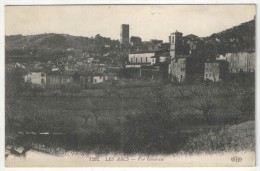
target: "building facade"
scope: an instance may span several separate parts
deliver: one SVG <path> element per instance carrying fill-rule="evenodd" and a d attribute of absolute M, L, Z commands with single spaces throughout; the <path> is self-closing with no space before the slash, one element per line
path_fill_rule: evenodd
<path fill-rule="evenodd" d="M 104 80 L 103 74 L 94 74 L 93 77 L 93 84 L 95 84 L 102 83 Z"/>
<path fill-rule="evenodd" d="M 46 83 L 46 73 L 44 72 L 32 72 L 24 76 L 25 83 L 26 82 L 30 82 L 30 83 L 44 87 L 45 87 Z"/>
<path fill-rule="evenodd" d="M 229 63 L 226 61 L 222 60 L 218 60 L 216 61 L 210 62 L 206 62 L 205 65 L 204 79 L 205 81 L 209 80 L 215 82 L 222 81 L 226 81 L 228 79 L 229 71 Z"/>
<path fill-rule="evenodd" d="M 47 86 L 58 86 L 66 84 L 73 83 L 73 74 L 69 73 L 65 73 L 53 72 L 49 72 L 51 73 L 47 73 L 47 77 L 45 78 L 47 78 L 46 83 Z"/>
<path fill-rule="evenodd" d="M 224 56 L 221 58 L 225 58 L 229 63 L 229 69 L 230 73 L 250 72 L 255 72 L 255 53 L 244 52 L 241 52 L 237 53 L 228 53 Z"/>
<path fill-rule="evenodd" d="M 143 53 L 130 53 L 128 57 L 128 60 L 129 64 L 133 64 L 146 65 L 151 65 L 155 63 L 155 59 L 153 58 L 152 58 L 155 54 L 154 52 L 150 53 L 151 52 L 147 52 Z"/>
<path fill-rule="evenodd" d="M 177 56 L 182 54 L 182 33 L 181 33 L 177 31 L 173 33 L 172 32 L 170 36 L 169 35 L 170 49 L 170 63 L 168 68 L 168 72 L 171 78 L 172 81 L 173 79 L 173 77 L 177 75 L 179 74 L 177 73 L 173 73 L 176 72 L 176 69 L 173 68 L 176 66 L 176 61 L 174 60 Z"/>
<path fill-rule="evenodd" d="M 176 58 L 175 58 L 171 61 L 172 63 L 172 72 L 171 77 L 173 82 L 174 81 L 181 82 L 190 81 L 194 80 L 194 79 L 199 77 L 198 60 L 195 58 L 189 55 L 185 56 L 183 55 Z"/>

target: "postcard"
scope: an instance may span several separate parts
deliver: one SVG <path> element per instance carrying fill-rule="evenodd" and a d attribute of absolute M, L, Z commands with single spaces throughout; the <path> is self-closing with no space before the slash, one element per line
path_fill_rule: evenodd
<path fill-rule="evenodd" d="M 256 21 L 256 4 L 204 5 L 188 4 L 184 5 L 115 5 L 109 4 L 97 5 L 83 4 L 81 5 L 5 5 L 5 12 L 5 167 L 159 167 L 230 166 L 234 167 L 245 166 L 254 167 L 256 162 L 255 121 Z"/>

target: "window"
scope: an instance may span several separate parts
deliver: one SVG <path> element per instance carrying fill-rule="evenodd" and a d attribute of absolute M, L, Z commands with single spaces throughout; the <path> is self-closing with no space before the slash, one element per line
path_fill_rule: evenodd
<path fill-rule="evenodd" d="M 250 67 L 250 62 L 248 64 Z"/>
<path fill-rule="evenodd" d="M 148 62 L 148 58 L 146 56 L 146 64 Z"/>
<path fill-rule="evenodd" d="M 131 64 L 132 62 L 132 57 L 131 59 Z"/>
<path fill-rule="evenodd" d="M 175 39 L 173 35 L 171 41 L 172 39 L 172 43 L 175 43 Z"/>
<path fill-rule="evenodd" d="M 213 74 L 213 77 L 215 77 L 215 74 Z"/>
<path fill-rule="evenodd" d="M 246 67 L 246 62 L 245 65 Z"/>
<path fill-rule="evenodd" d="M 100 79 L 102 79 L 102 76 L 100 76 Z"/>
<path fill-rule="evenodd" d="M 142 57 L 141 59 L 141 64 L 142 62 Z"/>
<path fill-rule="evenodd" d="M 137 57 L 136 59 L 136 64 L 137 62 Z"/>
<path fill-rule="evenodd" d="M 209 74 L 209 77 L 211 77 L 211 74 Z"/>
<path fill-rule="evenodd" d="M 206 77 L 208 77 L 208 74 L 206 74 Z"/>

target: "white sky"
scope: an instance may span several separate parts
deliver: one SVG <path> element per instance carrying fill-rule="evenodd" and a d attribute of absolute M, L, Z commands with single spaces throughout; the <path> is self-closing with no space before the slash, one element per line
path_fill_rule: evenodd
<path fill-rule="evenodd" d="M 94 36 L 97 34 L 114 39 L 119 39 L 120 33 L 120 24 L 130 24 L 130 36 L 140 36 L 143 40 L 160 39 L 167 41 L 170 33 L 177 30 L 181 32 L 185 35 L 190 34 L 194 34 L 202 37 L 211 35 L 213 33 L 218 32 L 247 21 L 252 20 L 255 14 L 255 5 L 87 5 L 68 6 L 5 6 L 5 35 L 22 34 L 26 35 L 30 34 L 51 33 L 64 33 L 79 36 L 85 36 L 89 37 Z"/>

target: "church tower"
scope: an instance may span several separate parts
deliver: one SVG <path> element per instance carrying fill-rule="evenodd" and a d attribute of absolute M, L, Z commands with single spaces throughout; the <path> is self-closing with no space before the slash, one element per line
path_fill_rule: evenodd
<path fill-rule="evenodd" d="M 170 53 L 171 63 L 169 67 L 169 74 L 172 74 L 172 70 L 174 59 L 175 59 L 177 55 L 181 55 L 182 53 L 182 35 L 183 35 L 180 31 L 179 33 L 176 29 L 176 32 L 170 34 L 172 35 L 169 36 L 170 46 Z"/>

